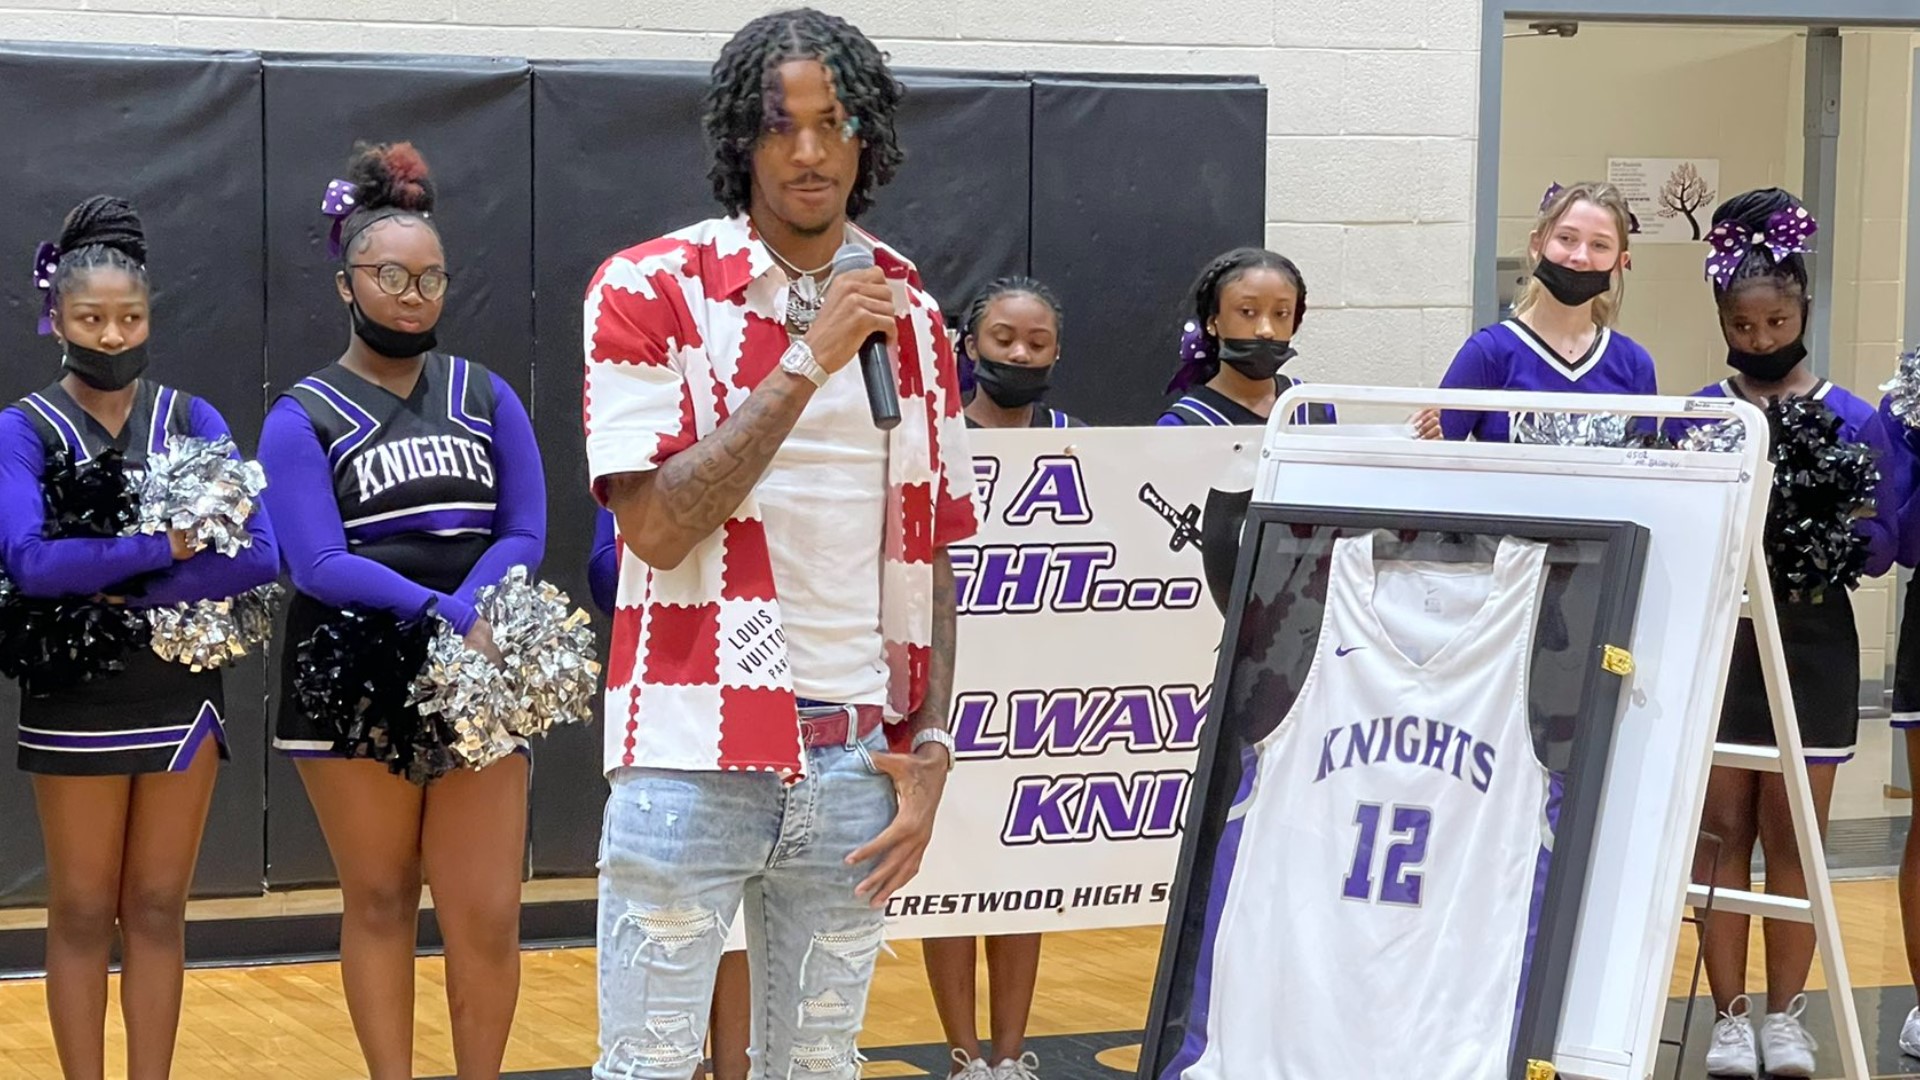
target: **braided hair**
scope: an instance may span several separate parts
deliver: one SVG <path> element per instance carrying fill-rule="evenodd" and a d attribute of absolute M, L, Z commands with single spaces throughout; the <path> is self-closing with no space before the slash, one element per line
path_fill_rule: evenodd
<path fill-rule="evenodd" d="M 1804 255 L 1795 252 L 1777 260 L 1766 244 L 1756 244 L 1747 248 L 1725 289 L 1715 286 L 1716 301 L 1724 307 L 1736 292 L 1757 282 L 1768 282 L 1789 296 L 1796 295 L 1805 302 L 1810 296 L 1810 278 Z M 1716 209 L 1711 219 L 1714 226 L 1732 220 L 1750 234 L 1763 233 L 1776 213 L 1798 211 L 1804 204 L 1791 193 L 1777 187 L 1747 192 L 1727 200 Z"/>
<path fill-rule="evenodd" d="M 976 359 L 967 345 L 968 339 L 977 337 L 981 321 L 992 304 L 1003 297 L 1020 295 L 1031 296 L 1049 308 L 1054 318 L 1056 343 L 1059 337 L 1063 320 L 1063 306 L 1050 288 L 1035 279 L 1021 275 L 1010 275 L 993 280 L 980 291 L 966 310 L 958 325 L 957 340 L 957 372 L 962 395 L 971 394 L 975 384 L 973 373 Z"/>
<path fill-rule="evenodd" d="M 132 205 L 122 198 L 106 195 L 95 195 L 81 202 L 66 215 L 58 242 L 59 260 L 51 281 L 53 290 L 58 297 L 67 295 L 92 271 L 104 268 L 117 269 L 127 274 L 143 289 L 151 288 L 146 265 L 148 251 L 143 225 Z"/>
<path fill-rule="evenodd" d="M 1252 271 L 1266 269 L 1276 271 L 1293 286 L 1298 296 L 1292 318 L 1296 332 L 1307 308 L 1308 291 L 1302 272 L 1292 260 L 1276 252 L 1258 248 L 1244 247 L 1231 250 L 1215 258 L 1203 268 L 1191 289 L 1192 314 L 1181 342 L 1181 368 L 1169 385 L 1170 391 L 1208 382 L 1219 370 L 1219 338 L 1208 325 L 1219 313 L 1220 295 L 1226 287 Z"/>
<path fill-rule="evenodd" d="M 751 203 L 753 154 L 764 134 L 788 124 L 778 68 L 792 60 L 815 60 L 827 69 L 837 96 L 861 142 L 859 169 L 848 199 L 847 216 L 854 219 L 871 207 L 872 190 L 889 182 L 904 156 L 897 143 L 894 115 L 904 90 L 888 69 L 885 56 L 855 27 L 844 19 L 807 8 L 770 13 L 747 24 L 725 45 L 712 68 L 711 81 L 704 100 L 704 127 L 715 156 L 709 174 L 716 198 L 731 215 L 743 212 Z"/>
<path fill-rule="evenodd" d="M 411 142 L 380 143 L 356 142 L 345 177 L 354 185 L 355 208 L 342 224 L 341 263 L 351 263 L 356 250 L 363 251 L 371 241 L 366 232 L 381 221 L 399 218 L 420 222 L 439 235 L 431 217 L 436 199 L 436 189 L 423 156 Z"/>
<path fill-rule="evenodd" d="M 1063 306 L 1051 289 L 1037 280 L 1021 275 L 1012 275 L 995 279 L 982 289 L 969 306 L 960 325 L 961 356 L 970 360 L 964 345 L 968 338 L 976 336 L 982 319 L 993 302 L 1007 296 L 1020 295 L 1031 296 L 1049 308 L 1054 317 L 1056 339 L 1063 323 Z"/>

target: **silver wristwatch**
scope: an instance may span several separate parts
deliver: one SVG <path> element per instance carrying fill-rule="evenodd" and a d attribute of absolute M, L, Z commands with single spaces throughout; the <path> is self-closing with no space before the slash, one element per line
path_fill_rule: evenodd
<path fill-rule="evenodd" d="M 936 743 L 945 748 L 948 759 L 948 772 L 952 771 L 957 759 L 955 740 L 948 731 L 936 728 L 926 728 L 915 733 L 912 739 L 910 750 L 916 752 L 922 746 L 929 743 Z"/>
<path fill-rule="evenodd" d="M 809 345 L 803 340 L 794 340 L 780 359 L 780 368 L 788 373 L 805 378 L 817 388 L 824 387 L 830 375 L 817 361 Z"/>

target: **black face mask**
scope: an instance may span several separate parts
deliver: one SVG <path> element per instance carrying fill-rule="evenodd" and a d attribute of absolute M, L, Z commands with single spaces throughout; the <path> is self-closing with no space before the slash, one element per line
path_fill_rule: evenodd
<path fill-rule="evenodd" d="M 101 352 L 70 342 L 65 342 L 62 367 L 93 389 L 110 392 L 123 389 L 134 382 L 149 365 L 146 343 L 111 354 Z"/>
<path fill-rule="evenodd" d="M 1265 381 L 1273 379 L 1284 365 L 1297 354 L 1287 340 L 1256 338 L 1221 338 L 1219 342 L 1218 359 L 1252 381 Z"/>
<path fill-rule="evenodd" d="M 379 324 L 370 319 L 355 299 L 350 304 L 353 332 L 378 355 L 393 359 L 409 359 L 430 351 L 438 344 L 434 328 L 418 332 L 406 332 Z"/>
<path fill-rule="evenodd" d="M 1799 364 L 1807 358 L 1808 351 L 1803 340 L 1797 340 L 1770 353 L 1760 354 L 1746 353 L 1729 346 L 1727 364 L 1735 370 L 1760 383 L 1775 383 L 1781 381 Z"/>
<path fill-rule="evenodd" d="M 974 361 L 974 378 L 978 387 L 992 401 L 1003 408 L 1013 409 L 1029 405 L 1041 399 L 1050 387 L 1051 365 L 1044 367 L 1027 367 L 976 357 Z"/>
<path fill-rule="evenodd" d="M 1569 307 L 1578 307 L 1608 292 L 1612 285 L 1612 271 L 1590 270 L 1575 270 L 1553 262 L 1542 257 L 1535 268 L 1533 276 L 1542 283 L 1557 301 Z"/>

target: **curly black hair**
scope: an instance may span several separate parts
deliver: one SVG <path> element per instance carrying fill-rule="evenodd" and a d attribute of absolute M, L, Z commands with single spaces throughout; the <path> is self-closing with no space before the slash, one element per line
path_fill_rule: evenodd
<path fill-rule="evenodd" d="M 345 178 L 354 184 L 355 209 L 345 220 L 342 230 L 341 256 L 343 264 L 351 262 L 356 252 L 370 243 L 366 230 L 380 221 L 403 217 L 422 222 L 439 235 L 431 217 L 438 194 L 423 155 L 411 142 L 375 143 L 356 141 Z"/>
<path fill-rule="evenodd" d="M 711 80 L 704 102 L 704 127 L 715 156 L 709 174 L 716 198 L 731 215 L 745 211 L 751 202 L 753 153 L 763 136 L 783 123 L 782 85 L 776 73 L 781 65 L 792 60 L 816 60 L 828 70 L 838 98 L 861 139 L 860 167 L 848 200 L 847 216 L 854 219 L 871 207 L 873 190 L 890 182 L 904 157 L 896 137 L 895 112 L 905 91 L 888 69 L 885 56 L 863 33 L 846 20 L 808 8 L 775 12 L 748 23 L 724 46 L 711 71 Z"/>
<path fill-rule="evenodd" d="M 1724 305 L 1736 292 L 1754 282 L 1766 281 L 1789 295 L 1797 294 L 1804 299 L 1810 297 L 1810 278 L 1804 255 L 1792 253 L 1776 261 L 1770 249 L 1764 245 L 1753 245 L 1745 252 L 1726 289 L 1715 288 L 1716 299 Z M 1731 219 L 1751 234 L 1764 232 L 1775 214 L 1799 210 L 1803 204 L 1799 198 L 1779 187 L 1751 191 L 1730 198 L 1715 210 L 1712 219 L 1714 226 Z"/>
<path fill-rule="evenodd" d="M 58 242 L 60 256 L 52 281 L 56 295 L 66 295 L 88 273 L 99 268 L 113 268 L 127 273 L 144 288 L 150 287 L 146 265 L 148 250 L 142 222 L 132 205 L 122 198 L 106 195 L 95 195 L 81 202 L 66 215 Z"/>
<path fill-rule="evenodd" d="M 977 335 L 980 321 L 994 301 L 1009 295 L 1025 295 L 1034 297 L 1050 309 L 1054 317 L 1056 340 L 1064 321 L 1062 305 L 1050 288 L 1035 279 L 1020 275 L 1012 275 L 993 280 L 979 292 L 966 311 L 959 327 L 960 352 L 963 357 L 971 358 L 965 344 L 968 338 Z"/>

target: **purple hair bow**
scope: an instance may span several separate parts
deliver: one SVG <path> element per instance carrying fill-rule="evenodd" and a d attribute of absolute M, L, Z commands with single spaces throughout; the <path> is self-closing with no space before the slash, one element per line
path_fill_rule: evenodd
<path fill-rule="evenodd" d="M 330 255 L 337 260 L 343 253 L 342 242 L 342 232 L 346 220 L 357 207 L 356 185 L 349 180 L 335 179 L 328 184 L 321 207 L 323 214 L 333 219 L 329 240 Z"/>
<path fill-rule="evenodd" d="M 1790 255 L 1811 251 L 1808 240 L 1818 229 L 1818 223 L 1804 207 L 1775 211 L 1763 232 L 1750 232 L 1741 224 L 1731 220 L 1723 221 L 1713 227 L 1706 239 L 1713 248 L 1705 263 L 1706 275 L 1720 291 L 1731 286 L 1734 275 L 1751 247 L 1766 247 L 1776 264 Z"/>
<path fill-rule="evenodd" d="M 57 272 L 60 255 L 57 245 L 51 242 L 42 242 L 37 248 L 34 258 L 34 284 L 43 294 L 42 308 L 38 325 L 38 334 L 49 335 L 53 332 L 53 317 L 55 306 L 54 279 Z"/>
<path fill-rule="evenodd" d="M 1167 393 L 1182 393 L 1197 383 L 1205 381 L 1217 368 L 1217 363 L 1203 328 L 1196 322 L 1190 321 L 1185 324 L 1179 351 L 1180 365 L 1166 389 Z"/>

